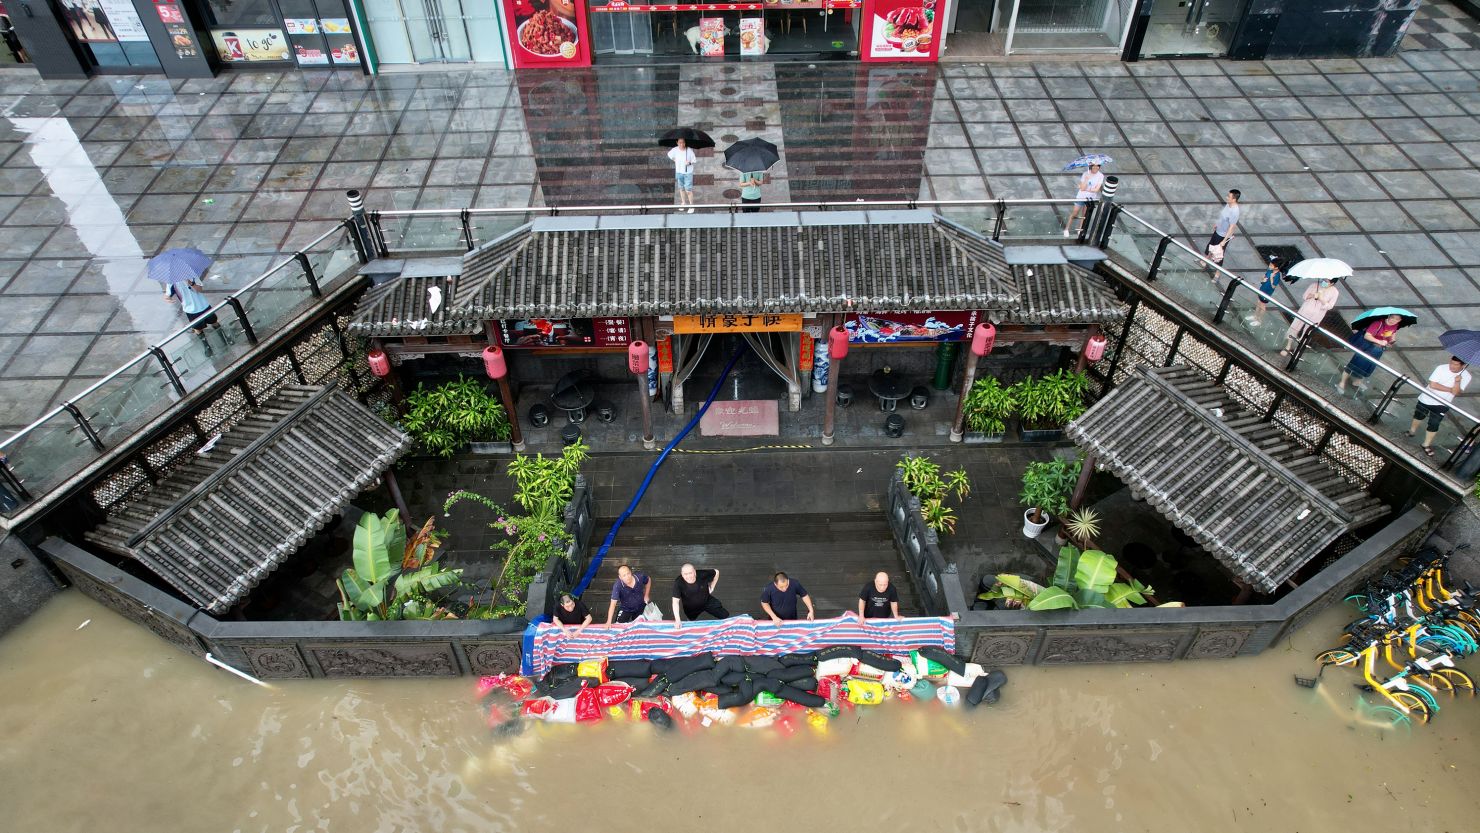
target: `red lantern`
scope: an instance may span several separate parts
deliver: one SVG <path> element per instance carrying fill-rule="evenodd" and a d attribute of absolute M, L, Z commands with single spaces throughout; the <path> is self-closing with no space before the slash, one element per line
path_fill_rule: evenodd
<path fill-rule="evenodd" d="M 636 375 L 646 375 L 649 368 L 649 354 L 648 345 L 644 342 L 639 340 L 630 343 L 628 351 L 629 371 Z"/>
<path fill-rule="evenodd" d="M 847 329 L 840 325 L 831 329 L 829 333 L 829 355 L 832 360 L 841 360 L 847 356 L 849 345 L 849 338 Z"/>
<path fill-rule="evenodd" d="M 390 374 L 391 370 L 390 360 L 385 352 L 376 348 L 367 354 L 368 363 L 372 374 L 378 378 L 385 378 Z"/>
<path fill-rule="evenodd" d="M 991 353 L 995 344 L 996 330 L 994 325 L 989 322 L 985 322 L 977 325 L 973 334 L 971 348 L 973 353 L 979 357 L 985 357 Z"/>
<path fill-rule="evenodd" d="M 493 345 L 488 345 L 482 352 L 486 375 L 493 380 L 501 379 L 507 375 L 507 368 L 504 355 L 500 347 Z"/>
<path fill-rule="evenodd" d="M 1103 358 L 1107 348 L 1108 341 L 1103 335 L 1097 334 L 1089 338 L 1084 349 L 1085 358 L 1090 362 L 1096 362 Z"/>

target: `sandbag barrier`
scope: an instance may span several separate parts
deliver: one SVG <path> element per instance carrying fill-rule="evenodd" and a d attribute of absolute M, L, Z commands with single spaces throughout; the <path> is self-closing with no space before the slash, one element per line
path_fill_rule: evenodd
<path fill-rule="evenodd" d="M 532 625 L 522 670 L 529 675 L 540 676 L 555 664 L 573 662 L 590 657 L 605 657 L 611 660 L 649 660 L 706 653 L 760 657 L 819 650 L 831 646 L 854 646 L 886 654 L 906 653 L 918 648 L 940 652 L 947 657 L 955 644 L 954 623 L 950 617 L 921 617 L 865 620 L 850 612 L 833 619 L 773 623 L 740 616 L 722 620 L 680 623 L 640 621 L 611 627 L 591 626 L 578 634 L 551 624 Z"/>
<path fill-rule="evenodd" d="M 828 732 L 831 720 L 846 710 L 887 702 L 934 701 L 948 707 L 998 703 L 1008 677 L 999 669 L 989 670 L 934 646 L 921 646 L 905 653 L 887 654 L 856 645 L 833 645 L 814 651 L 799 651 L 776 655 L 717 655 L 711 652 L 655 659 L 589 659 L 552 665 L 538 678 L 510 675 L 481 677 L 477 693 L 484 699 L 503 691 L 508 701 L 490 703 L 488 721 L 496 739 L 519 734 L 532 722 L 589 723 L 605 720 L 647 721 L 661 730 L 721 726 L 769 728 L 788 736 L 804 726 L 819 734 Z"/>

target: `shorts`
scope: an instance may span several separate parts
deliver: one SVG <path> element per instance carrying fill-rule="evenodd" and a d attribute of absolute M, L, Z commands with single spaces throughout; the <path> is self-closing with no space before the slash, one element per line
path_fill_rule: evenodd
<path fill-rule="evenodd" d="M 675 180 L 678 188 L 687 191 L 693 191 L 694 175 L 691 171 L 690 173 L 675 173 Z"/>
<path fill-rule="evenodd" d="M 1451 407 L 1447 405 L 1431 405 L 1420 401 L 1416 403 L 1413 418 L 1416 422 L 1427 418 L 1427 431 L 1436 432 Z"/>
<path fill-rule="evenodd" d="M 208 326 L 220 327 L 217 316 L 213 313 L 207 311 L 202 313 L 186 314 L 190 319 L 190 328 L 197 333 L 203 333 Z"/>
<path fill-rule="evenodd" d="M 756 213 L 760 211 L 761 197 L 751 198 L 747 198 L 741 197 L 742 213 Z"/>

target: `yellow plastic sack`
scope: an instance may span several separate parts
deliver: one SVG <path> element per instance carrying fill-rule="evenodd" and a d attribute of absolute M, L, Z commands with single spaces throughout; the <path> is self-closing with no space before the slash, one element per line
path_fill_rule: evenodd
<path fill-rule="evenodd" d="M 825 714 L 809 709 L 805 718 L 808 725 L 816 734 L 827 734 L 829 727 L 829 718 Z"/>
<path fill-rule="evenodd" d="M 597 660 L 590 660 L 579 662 L 578 667 L 577 676 L 597 679 L 601 683 L 607 682 L 607 660 L 604 658 Z"/>
<path fill-rule="evenodd" d="M 885 688 L 879 681 L 854 678 L 845 683 L 846 696 L 850 702 L 859 705 L 874 705 L 882 703 L 885 698 Z"/>

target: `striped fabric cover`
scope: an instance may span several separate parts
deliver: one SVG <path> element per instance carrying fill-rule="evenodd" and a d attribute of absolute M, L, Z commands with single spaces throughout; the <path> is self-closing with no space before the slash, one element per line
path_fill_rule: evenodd
<path fill-rule="evenodd" d="M 903 653 L 926 645 L 953 651 L 955 645 L 953 622 L 949 617 L 862 620 L 854 613 L 833 619 L 789 622 L 778 625 L 745 617 L 676 625 L 673 621 L 640 622 L 610 627 L 591 625 L 582 634 L 563 636 L 555 624 L 541 624 L 536 627 L 532 650 L 525 652 L 524 673 L 542 675 L 551 665 L 604 657 L 608 659 L 654 659 L 710 652 L 718 654 L 771 655 L 808 651 L 836 645 L 852 645 L 882 653 Z"/>

